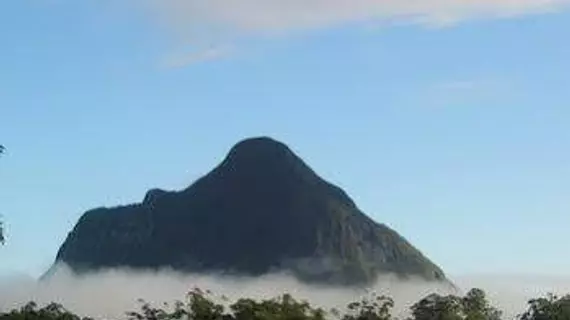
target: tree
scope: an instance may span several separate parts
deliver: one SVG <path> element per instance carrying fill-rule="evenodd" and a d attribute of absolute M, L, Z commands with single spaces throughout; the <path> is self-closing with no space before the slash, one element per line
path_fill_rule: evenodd
<path fill-rule="evenodd" d="M 141 311 L 128 312 L 126 317 L 130 320 L 179 320 L 183 319 L 194 320 L 325 320 L 325 312 L 321 309 L 312 307 L 308 302 L 295 300 L 291 295 L 285 294 L 277 298 L 258 301 L 250 298 L 243 298 L 230 305 L 227 311 L 223 304 L 216 303 L 210 296 L 210 291 L 205 292 L 199 289 L 194 289 L 188 294 L 186 302 L 175 302 L 173 311 L 153 307 L 149 304 L 142 301 Z M 227 302 L 227 299 L 223 298 L 221 299 Z M 164 308 L 168 308 L 167 303 Z"/>
<path fill-rule="evenodd" d="M 529 306 L 526 312 L 520 316 L 520 320 L 570 320 L 570 295 L 567 295 L 560 297 L 550 294 L 545 297 L 533 299 L 528 302 Z"/>
<path fill-rule="evenodd" d="M 4 245 L 5 243 L 4 230 L 3 226 L 3 222 L 1 220 L 0 222 L 0 245 Z"/>
<path fill-rule="evenodd" d="M 432 294 L 422 299 L 411 307 L 412 315 L 412 320 L 463 320 L 462 313 L 462 299 L 453 295 L 444 296 L 437 294 Z"/>
<path fill-rule="evenodd" d="M 92 320 L 89 318 L 82 318 L 65 309 L 62 305 L 56 303 L 52 303 L 42 308 L 38 308 L 37 304 L 33 302 L 30 302 L 19 309 L 15 309 L 7 313 L 0 314 L 0 320 Z"/>
<path fill-rule="evenodd" d="M 502 312 L 495 308 L 491 306 L 488 300 L 484 291 L 478 288 L 474 288 L 469 291 L 462 299 L 463 312 L 465 316 L 465 320 L 501 320 Z"/>
<path fill-rule="evenodd" d="M 240 299 L 235 303 L 230 306 L 234 320 L 325 320 L 325 311 L 319 308 L 313 308 L 307 301 L 299 301 L 295 299 L 289 294 L 285 294 L 277 298 L 267 300 L 257 301 L 245 298 Z"/>
<path fill-rule="evenodd" d="M 436 294 L 432 294 L 421 300 L 412 307 L 413 320 L 501 320 L 502 313 L 497 309 L 491 306 L 484 291 L 480 289 L 474 288 L 469 291 L 464 297 L 458 297 L 453 295 L 443 296 Z"/>
<path fill-rule="evenodd" d="M 391 298 L 384 296 L 377 296 L 376 294 L 372 294 L 370 298 L 364 298 L 357 302 L 350 303 L 348 306 L 348 313 L 343 316 L 341 320 L 392 320 L 391 311 L 394 306 L 394 302 Z"/>
<path fill-rule="evenodd" d="M 132 320 L 178 320 L 182 319 L 195 320 L 224 320 L 224 306 L 216 303 L 205 295 L 210 292 L 205 292 L 197 288 L 196 288 L 187 293 L 187 302 L 175 301 L 173 310 L 169 312 L 165 309 L 153 307 L 148 303 L 143 300 L 139 300 L 142 304 L 140 311 L 127 312 L 127 319 Z M 169 306 L 166 302 L 163 307 L 168 308 Z"/>

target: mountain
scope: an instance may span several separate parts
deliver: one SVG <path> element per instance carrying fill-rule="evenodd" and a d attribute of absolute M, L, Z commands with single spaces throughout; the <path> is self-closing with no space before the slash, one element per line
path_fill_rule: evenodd
<path fill-rule="evenodd" d="M 434 281 L 447 281 L 444 272 L 395 231 L 365 215 L 342 189 L 322 179 L 285 144 L 266 137 L 245 139 L 235 145 L 217 167 L 184 190 L 174 192 L 155 189 L 148 192 L 141 203 L 113 208 L 99 208 L 87 212 L 82 216 L 57 253 L 56 263 L 64 263 L 78 273 L 113 267 L 129 267 L 137 269 L 156 269 L 166 267 L 185 272 L 217 272 L 228 274 L 257 276 L 276 271 L 290 272 L 302 281 L 340 285 L 363 285 L 372 283 L 378 274 L 391 273 L 404 277 L 415 276 Z"/>

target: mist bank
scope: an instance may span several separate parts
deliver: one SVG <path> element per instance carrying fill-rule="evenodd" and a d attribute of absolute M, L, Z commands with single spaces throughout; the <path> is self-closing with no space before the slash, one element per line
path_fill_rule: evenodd
<path fill-rule="evenodd" d="M 0 309 L 4 311 L 19 307 L 30 301 L 34 301 L 41 305 L 53 302 L 61 303 L 69 310 L 80 315 L 102 318 L 116 318 L 123 317 L 126 311 L 139 310 L 140 304 L 137 299 L 143 299 L 156 305 L 184 299 L 189 290 L 196 287 L 205 290 L 211 290 L 216 297 L 226 296 L 232 302 L 244 297 L 259 299 L 276 297 L 286 293 L 292 294 L 295 298 L 308 301 L 313 305 L 327 309 L 335 308 L 343 311 L 348 303 L 355 301 L 371 292 L 392 297 L 395 302 L 394 315 L 404 315 L 410 306 L 431 293 L 448 294 L 461 294 L 474 287 L 480 288 L 486 291 L 492 303 L 505 313 L 505 319 L 509 319 L 524 310 L 529 299 L 549 293 L 570 293 L 570 278 L 560 278 L 481 276 L 476 277 L 464 276 L 453 279 L 458 287 L 459 291 L 445 284 L 416 279 L 402 280 L 392 275 L 381 276 L 375 284 L 368 288 L 337 288 L 304 284 L 289 275 L 277 273 L 257 278 L 223 276 L 214 274 L 205 275 L 191 274 L 184 274 L 170 270 L 141 272 L 127 269 L 115 269 L 79 276 L 75 275 L 64 266 L 59 266 L 49 278 L 39 281 L 32 279 L 7 279 L 0 281 Z"/>

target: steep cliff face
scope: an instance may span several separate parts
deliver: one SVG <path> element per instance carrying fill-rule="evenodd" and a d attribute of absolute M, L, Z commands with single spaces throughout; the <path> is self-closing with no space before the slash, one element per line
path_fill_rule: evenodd
<path fill-rule="evenodd" d="M 84 213 L 58 252 L 56 262 L 64 262 L 78 273 L 112 267 L 126 267 L 148 269 L 167 267 L 190 272 L 218 272 L 243 275 L 260 275 L 274 271 L 289 271 L 303 281 L 345 285 L 364 285 L 372 282 L 378 274 L 390 272 L 403 276 L 418 276 L 427 280 L 446 281 L 444 273 L 406 240 L 387 226 L 377 223 L 361 212 L 344 191 L 322 179 L 285 145 L 272 139 L 263 137 L 244 140 L 233 147 L 222 163 L 187 189 L 175 193 L 156 189 L 148 192 L 142 203 L 116 208 L 101 208 Z"/>

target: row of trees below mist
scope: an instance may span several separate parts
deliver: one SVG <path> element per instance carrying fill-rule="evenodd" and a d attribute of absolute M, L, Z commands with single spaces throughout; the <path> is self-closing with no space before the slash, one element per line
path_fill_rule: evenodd
<path fill-rule="evenodd" d="M 209 293 L 194 288 L 188 295 L 186 300 L 156 307 L 142 300 L 140 310 L 127 312 L 122 319 L 131 320 L 296 320 L 322 320 L 327 319 L 348 320 L 502 320 L 502 313 L 490 304 L 483 290 L 473 289 L 463 296 L 431 294 L 411 306 L 408 317 L 399 318 L 393 315 L 394 302 L 391 298 L 372 294 L 362 300 L 351 303 L 343 311 L 335 310 L 326 310 L 312 306 L 308 302 L 297 300 L 287 293 L 274 299 L 260 300 L 242 298 L 232 303 L 226 298 L 216 299 Z M 517 317 L 521 320 L 570 320 L 570 296 L 558 297 L 551 294 L 546 297 L 530 300 L 526 311 Z M 90 319 L 75 314 L 65 309 L 62 305 L 54 303 L 44 306 L 39 306 L 33 301 L 20 308 L 0 314 L 0 320 L 85 320 Z"/>

